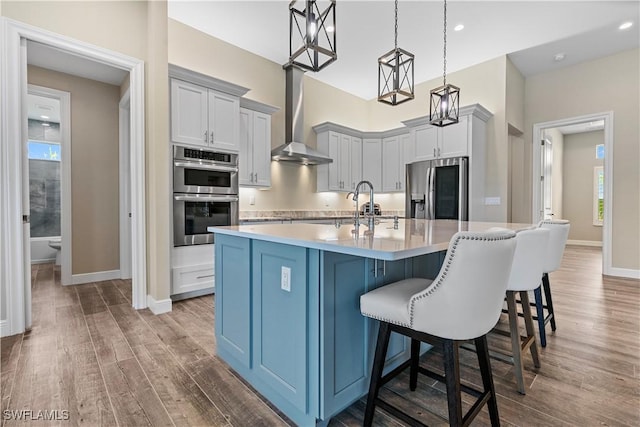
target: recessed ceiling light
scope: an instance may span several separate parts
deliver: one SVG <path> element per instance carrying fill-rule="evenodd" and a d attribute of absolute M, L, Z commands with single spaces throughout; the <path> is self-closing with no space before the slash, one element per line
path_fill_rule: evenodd
<path fill-rule="evenodd" d="M 335 31 L 335 28 L 334 27 L 329 25 L 329 26 L 326 27 L 326 32 L 331 33 Z"/>
<path fill-rule="evenodd" d="M 42 126 L 48 127 L 51 125 L 48 123 L 42 123 Z"/>
<path fill-rule="evenodd" d="M 43 119 L 49 119 L 49 116 L 43 115 L 39 116 Z"/>
<path fill-rule="evenodd" d="M 464 25 L 463 24 L 459 24 L 454 27 L 454 31 L 460 31 L 464 29 Z"/>
<path fill-rule="evenodd" d="M 628 21 L 630 22 L 626 22 L 620 25 L 619 28 L 621 30 L 625 30 L 630 28 L 631 26 L 632 28 L 633 22 Z"/>
<path fill-rule="evenodd" d="M 565 54 L 563 53 L 556 53 L 558 54 L 554 55 L 554 61 L 558 62 L 564 60 L 565 58 Z"/>

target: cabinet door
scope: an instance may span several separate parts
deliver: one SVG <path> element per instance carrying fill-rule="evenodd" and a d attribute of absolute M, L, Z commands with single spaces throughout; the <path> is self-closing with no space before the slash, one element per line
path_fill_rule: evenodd
<path fill-rule="evenodd" d="M 350 147 L 350 178 L 348 182 L 350 191 L 354 191 L 356 186 L 358 182 L 362 180 L 362 138 L 352 137 Z"/>
<path fill-rule="evenodd" d="M 258 186 L 267 187 L 271 185 L 270 171 L 271 161 L 271 116 L 260 112 L 253 112 L 253 184 Z"/>
<path fill-rule="evenodd" d="M 227 358 L 231 358 L 250 369 L 251 359 L 251 275 L 251 247 L 249 239 L 234 236 L 216 235 L 215 250 L 216 285 L 215 312 L 216 319 L 215 326 L 217 341 L 217 352 Z"/>
<path fill-rule="evenodd" d="M 382 191 L 382 141 L 379 139 L 364 139 L 362 147 L 362 169 L 363 173 L 362 179 L 370 181 L 373 184 L 375 191 Z"/>
<path fill-rule="evenodd" d="M 351 174 L 351 137 L 347 135 L 340 135 L 339 151 L 338 158 L 339 191 L 349 191 L 350 186 Z"/>
<path fill-rule="evenodd" d="M 382 172 L 382 176 L 383 180 L 382 185 L 382 192 L 394 192 L 399 191 L 398 184 L 398 169 L 400 161 L 399 138 L 397 136 L 383 139 L 382 146 L 383 157 Z"/>
<path fill-rule="evenodd" d="M 242 108 L 241 107 L 239 117 L 239 154 L 238 158 L 239 178 L 239 185 L 253 185 L 253 171 L 254 167 L 253 162 L 253 118 L 253 111 Z"/>
<path fill-rule="evenodd" d="M 328 164 L 328 189 L 331 191 L 341 191 L 340 170 L 340 165 L 341 161 L 340 154 L 340 149 L 341 145 L 340 143 L 341 135 L 330 130 L 328 137 L 328 156 L 334 161 Z"/>
<path fill-rule="evenodd" d="M 172 78 L 171 83 L 171 99 L 170 103 L 171 109 L 171 138 L 172 142 L 204 146 L 208 146 L 207 99 L 207 89 L 203 87 Z"/>
<path fill-rule="evenodd" d="M 406 171 L 406 165 L 413 161 L 413 156 L 414 158 L 412 147 L 410 134 L 399 135 L 399 154 L 398 177 L 398 191 L 405 191 Z"/>
<path fill-rule="evenodd" d="M 209 105 L 208 103 L 209 111 L 208 116 L 210 145 L 215 148 L 230 151 L 239 151 L 239 128 L 238 124 L 239 118 L 239 98 L 214 91 L 209 89 Z"/>
<path fill-rule="evenodd" d="M 308 288 L 307 283 L 307 252 L 305 248 L 269 242 L 254 240 L 252 253 L 253 285 L 252 289 L 253 333 L 252 369 L 257 377 L 304 414 L 307 410 L 308 384 L 310 376 L 307 362 L 310 358 L 308 346 L 309 336 L 311 332 L 307 315 Z M 288 290 L 282 284 L 284 272 L 287 272 Z"/>
<path fill-rule="evenodd" d="M 457 124 L 455 124 L 442 128 L 442 134 L 439 157 L 445 158 L 454 157 L 467 156 L 469 151 L 468 148 L 468 116 L 461 116 Z"/>
<path fill-rule="evenodd" d="M 438 128 L 430 125 L 424 125 L 418 127 L 412 131 L 413 137 L 413 143 L 415 151 L 415 160 L 417 161 L 434 159 L 437 157 L 438 139 Z"/>

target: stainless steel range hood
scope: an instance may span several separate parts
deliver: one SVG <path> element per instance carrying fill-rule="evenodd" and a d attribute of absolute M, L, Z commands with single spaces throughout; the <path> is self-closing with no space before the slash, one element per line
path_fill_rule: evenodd
<path fill-rule="evenodd" d="M 304 71 L 292 65 L 285 66 L 286 80 L 285 130 L 286 143 L 275 148 L 271 151 L 272 159 L 280 161 L 287 161 L 307 165 L 313 165 L 331 163 L 333 160 L 325 155 L 309 147 L 303 143 L 303 125 L 304 121 L 303 108 L 303 79 Z"/>

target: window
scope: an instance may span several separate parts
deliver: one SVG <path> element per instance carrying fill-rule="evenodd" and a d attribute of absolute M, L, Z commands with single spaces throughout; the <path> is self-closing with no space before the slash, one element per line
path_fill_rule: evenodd
<path fill-rule="evenodd" d="M 602 226 L 604 219 L 604 171 L 603 166 L 595 166 L 594 169 L 594 179 L 593 202 L 593 226 Z"/>
<path fill-rule="evenodd" d="M 61 149 L 60 144 L 40 141 L 29 140 L 28 145 L 29 174 L 30 210 L 30 223 L 31 237 L 52 237 L 61 235 L 61 204 L 60 181 L 60 157 Z"/>
<path fill-rule="evenodd" d="M 599 144 L 597 145 L 596 146 L 596 159 L 604 159 L 605 152 L 604 148 L 604 144 Z"/>

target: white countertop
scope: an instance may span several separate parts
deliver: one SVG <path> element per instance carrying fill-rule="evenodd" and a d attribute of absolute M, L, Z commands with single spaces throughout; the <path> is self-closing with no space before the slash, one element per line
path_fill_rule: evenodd
<path fill-rule="evenodd" d="M 366 225 L 361 225 L 356 236 L 353 224 L 344 224 L 339 226 L 319 224 L 262 224 L 219 227 L 210 227 L 206 230 L 211 232 L 322 250 L 390 261 L 446 250 L 452 236 L 459 231 L 472 231 L 481 232 L 493 227 L 501 227 L 516 230 L 534 227 L 534 224 L 474 222 L 447 220 L 400 219 L 396 230 L 393 219 L 379 221 L 381 222 L 374 227 L 373 234 L 369 233 Z"/>

